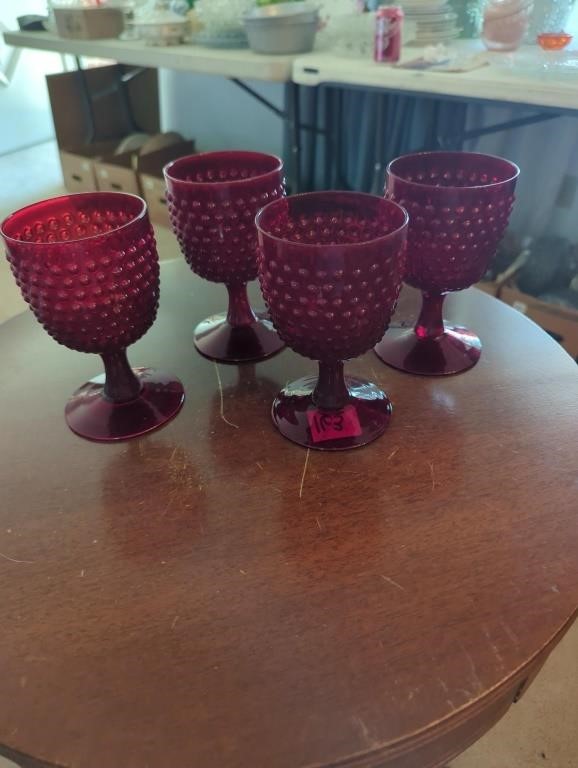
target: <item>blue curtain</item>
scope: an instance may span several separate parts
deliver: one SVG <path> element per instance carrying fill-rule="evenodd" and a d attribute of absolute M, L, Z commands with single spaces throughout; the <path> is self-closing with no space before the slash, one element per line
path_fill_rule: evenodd
<path fill-rule="evenodd" d="M 463 103 L 430 98 L 387 94 L 324 86 L 316 92 L 312 89 L 302 88 L 302 120 L 306 124 L 316 123 L 325 133 L 316 137 L 310 130 L 304 133 L 303 171 L 304 188 L 346 188 L 381 194 L 384 183 L 385 169 L 389 161 L 397 156 L 408 152 L 446 147 L 460 148 L 459 137 L 465 129 L 467 118 L 467 106 Z"/>
<path fill-rule="evenodd" d="M 517 201 L 510 227 L 520 235 L 538 236 L 545 233 L 555 233 L 574 242 L 578 239 L 578 123 L 577 117 L 556 118 L 543 123 L 504 130 L 461 143 L 463 132 L 479 129 L 537 113 L 537 109 L 492 106 L 408 95 L 389 95 L 375 92 L 324 86 L 318 90 L 302 88 L 303 122 L 310 123 L 317 114 L 317 125 L 326 132 L 316 137 L 309 131 L 304 131 L 303 189 L 343 188 L 382 194 L 387 163 L 398 155 L 415 151 L 433 149 L 464 149 L 502 155 L 517 163 L 522 171 L 517 190 Z"/>

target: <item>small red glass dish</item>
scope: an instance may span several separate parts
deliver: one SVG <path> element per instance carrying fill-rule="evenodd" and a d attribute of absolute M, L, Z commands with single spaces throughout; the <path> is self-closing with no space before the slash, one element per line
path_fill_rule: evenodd
<path fill-rule="evenodd" d="M 102 355 L 106 375 L 95 378 L 76 391 L 66 405 L 65 414 L 69 427 L 80 436 L 97 441 L 116 441 L 138 436 L 162 426 L 178 412 L 184 402 L 184 390 L 179 379 L 149 368 L 130 369 L 125 349 L 146 333 L 155 320 L 159 297 L 159 266 L 154 236 L 148 217 L 146 203 L 137 196 L 121 193 L 96 192 L 65 196 L 36 203 L 13 213 L 0 225 L 0 232 L 5 242 L 7 259 L 23 295 L 40 323 L 57 342 L 73 350 Z"/>
<path fill-rule="evenodd" d="M 442 313 L 445 293 L 464 289 L 479 281 L 487 269 L 507 226 L 514 200 L 514 193 L 519 170 L 516 165 L 502 158 L 477 153 L 457 152 L 431 152 L 403 156 L 391 162 L 387 169 L 386 197 L 405 207 L 409 214 L 406 283 L 423 291 L 423 306 L 414 330 L 391 328 L 374 350 L 381 359 L 396 368 L 411 373 L 425 375 L 444 375 L 462 372 L 475 365 L 481 355 L 481 343 L 476 334 L 465 328 L 445 325 Z"/>
<path fill-rule="evenodd" d="M 543 50 L 548 51 L 557 51 L 562 50 L 567 47 L 572 40 L 574 36 L 563 32 L 559 32 L 555 33 L 542 33 L 537 36 L 537 41 Z"/>
<path fill-rule="evenodd" d="M 272 409 L 273 422 L 285 437 L 300 445 L 321 450 L 341 450 L 361 446 L 377 438 L 386 429 L 392 410 L 390 400 L 378 386 L 364 379 L 343 376 L 343 361 L 364 354 L 382 337 L 396 304 L 404 272 L 408 213 L 394 202 L 366 194 L 350 192 L 317 192 L 277 200 L 265 207 L 256 218 L 259 240 L 259 280 L 275 328 L 290 347 L 303 356 L 319 361 L 319 377 L 307 377 L 288 384 L 276 397 Z"/>
<path fill-rule="evenodd" d="M 254 217 L 263 206 L 285 194 L 282 160 L 274 156 L 255 152 L 227 151 L 186 156 L 170 163 L 164 169 L 171 225 L 187 262 L 193 271 L 204 279 L 225 284 L 229 294 L 229 311 L 205 319 L 195 329 L 194 342 L 199 352 L 209 358 L 220 362 L 235 363 L 262 360 L 280 351 L 284 346 L 266 313 L 254 313 L 247 297 L 247 283 L 257 277 L 257 236 Z"/>

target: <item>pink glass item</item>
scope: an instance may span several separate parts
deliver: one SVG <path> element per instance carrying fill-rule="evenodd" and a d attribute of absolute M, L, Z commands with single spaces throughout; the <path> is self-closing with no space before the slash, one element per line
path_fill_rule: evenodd
<path fill-rule="evenodd" d="M 229 296 L 228 311 L 205 319 L 195 329 L 194 342 L 199 352 L 208 358 L 222 362 L 235 363 L 261 360 L 275 354 L 284 347 L 267 314 L 252 311 L 247 294 L 247 283 L 257 277 L 257 233 L 255 227 L 255 216 L 264 205 L 284 195 L 283 163 L 278 157 L 254 152 L 229 151 L 193 155 L 181 158 L 167 165 L 164 170 L 171 224 L 187 262 L 194 272 L 205 279 L 226 285 Z"/>
<path fill-rule="evenodd" d="M 481 154 L 461 152 L 431 152 L 404 156 L 390 162 L 387 173 L 386 196 L 407 208 L 410 217 L 406 282 L 423 292 L 422 310 L 414 330 L 392 328 L 375 348 L 377 355 L 385 362 L 401 370 L 415 374 L 432 375 L 452 374 L 467 370 L 477 362 L 481 353 L 481 340 L 470 330 L 445 324 L 442 315 L 445 293 L 464 289 L 479 281 L 487 269 L 507 226 L 514 200 L 514 194 L 519 168 L 506 159 Z"/>
<path fill-rule="evenodd" d="M 488 0 L 484 10 L 483 25 L 481 36 L 486 47 L 492 51 L 509 52 L 518 49 L 528 29 L 533 9 L 533 0 Z"/>
<path fill-rule="evenodd" d="M 306 377 L 288 384 L 276 397 L 272 409 L 273 422 L 284 436 L 300 445 L 321 450 L 341 450 L 361 446 L 377 438 L 386 428 L 393 409 L 385 393 L 373 383 L 359 377 L 343 377 L 343 361 L 361 355 L 375 344 L 387 327 L 398 297 L 404 273 L 408 214 L 397 204 L 379 197 L 353 192 L 318 192 L 281 199 L 268 205 L 257 217 L 260 250 L 259 275 L 262 290 L 275 327 L 281 336 L 295 352 L 319 362 L 319 377 Z"/>
<path fill-rule="evenodd" d="M 155 320 L 159 297 L 159 267 L 154 236 L 144 200 L 136 196 L 122 193 L 97 192 L 65 196 L 37 203 L 13 213 L 0 226 L 10 266 L 23 295 L 40 323 L 55 340 L 73 350 L 101 354 L 106 375 L 94 378 L 76 391 L 66 405 L 65 415 L 69 428 L 80 436 L 96 441 L 115 441 L 135 437 L 160 427 L 177 414 L 184 401 L 184 388 L 177 378 L 150 368 L 130 368 L 125 349 L 146 333 Z"/>
<path fill-rule="evenodd" d="M 542 33 L 537 36 L 537 41 L 541 48 L 546 51 L 560 51 L 567 47 L 572 40 L 573 36 L 564 32 L 551 32 L 549 33 Z"/>

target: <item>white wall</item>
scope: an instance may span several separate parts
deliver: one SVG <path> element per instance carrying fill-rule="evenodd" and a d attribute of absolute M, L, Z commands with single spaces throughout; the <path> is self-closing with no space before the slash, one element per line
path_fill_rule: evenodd
<path fill-rule="evenodd" d="M 24 49 L 21 53 L 14 75 L 8 87 L 0 83 L 0 155 L 14 150 L 50 139 L 54 134 L 49 102 L 44 78 L 45 74 L 62 71 L 61 57 L 57 54 L 34 51 Z M 29 13 L 46 14 L 46 0 L 0 0 L 0 22 L 10 29 L 17 29 L 16 17 Z M 5 70 L 12 51 L 4 42 L 0 34 L 0 70 Z"/>
<path fill-rule="evenodd" d="M 210 151 L 221 149 L 238 149 L 262 151 L 281 155 L 283 146 L 283 125 L 279 118 L 231 82 L 221 77 L 191 75 L 181 72 L 161 71 L 161 111 L 164 130 L 177 130 L 187 137 L 197 139 L 197 150 Z M 283 108 L 283 86 L 279 84 L 247 82 L 252 87 L 278 107 Z"/>

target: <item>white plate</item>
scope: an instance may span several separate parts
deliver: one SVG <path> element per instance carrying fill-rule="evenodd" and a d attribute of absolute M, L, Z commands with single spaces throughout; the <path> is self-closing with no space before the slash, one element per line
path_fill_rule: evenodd
<path fill-rule="evenodd" d="M 438 36 L 416 37 L 412 42 L 417 46 L 424 45 L 422 46 L 428 45 L 447 42 L 458 38 L 460 34 L 460 31 L 457 32 L 450 35 L 445 36 Z"/>
<path fill-rule="evenodd" d="M 450 6 L 446 5 L 445 0 L 442 2 L 437 1 L 433 3 L 415 4 L 406 5 L 402 6 L 404 13 L 435 13 L 447 10 L 451 10 Z"/>
<path fill-rule="evenodd" d="M 418 23 L 416 26 L 416 32 L 419 34 L 434 34 L 448 32 L 453 32 L 457 27 L 455 22 L 449 22 L 444 24 L 436 25 L 431 24 L 425 25 Z"/>
<path fill-rule="evenodd" d="M 436 20 L 457 19 L 457 14 L 452 11 L 447 11 L 442 9 L 436 12 L 420 13 L 406 13 L 406 17 L 410 18 L 417 20 Z"/>

